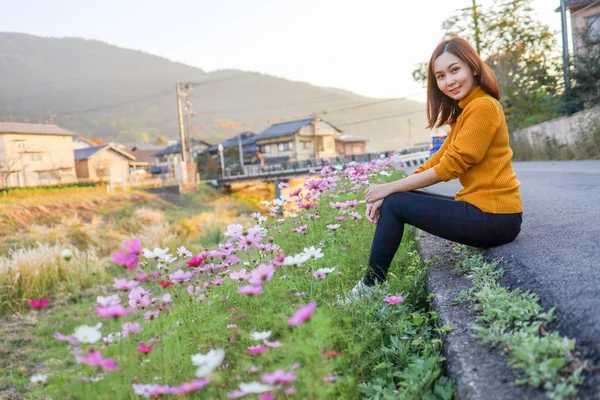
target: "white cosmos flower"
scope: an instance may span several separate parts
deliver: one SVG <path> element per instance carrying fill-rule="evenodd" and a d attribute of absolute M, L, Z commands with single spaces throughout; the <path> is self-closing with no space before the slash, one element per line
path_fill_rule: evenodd
<path fill-rule="evenodd" d="M 112 295 L 104 297 L 102 296 L 97 296 L 97 303 L 102 306 L 108 306 L 112 305 L 121 304 L 121 300 L 118 295 Z"/>
<path fill-rule="evenodd" d="M 289 213 L 289 215 L 287 215 L 291 218 L 294 218 L 298 216 L 298 214 L 293 213 Z"/>
<path fill-rule="evenodd" d="M 321 268 L 317 270 L 316 269 L 315 273 L 323 273 L 328 274 L 333 272 L 334 270 L 335 272 L 335 268 Z"/>
<path fill-rule="evenodd" d="M 272 201 L 275 206 L 281 206 L 283 205 L 283 201 L 280 199 L 276 199 Z"/>
<path fill-rule="evenodd" d="M 73 337 L 82 343 L 95 343 L 101 339 L 102 335 L 99 329 L 102 325 L 102 323 L 99 323 L 94 326 L 90 326 L 84 325 L 77 327 L 74 332 Z"/>
<path fill-rule="evenodd" d="M 300 253 L 293 256 L 288 256 L 283 260 L 283 264 L 286 265 L 301 265 L 312 258 L 310 256 L 303 253 Z"/>
<path fill-rule="evenodd" d="M 144 257 L 149 259 L 160 258 L 164 257 L 168 253 L 169 249 L 167 248 L 162 249 L 160 248 L 156 248 L 152 251 L 148 249 L 144 248 L 143 250 L 143 254 L 142 254 Z"/>
<path fill-rule="evenodd" d="M 103 338 L 104 343 L 107 344 L 113 343 L 118 341 L 122 338 L 122 334 L 121 332 L 117 332 L 115 333 L 111 333 L 106 337 Z"/>
<path fill-rule="evenodd" d="M 262 393 L 270 391 L 274 389 L 274 387 L 272 386 L 263 384 L 259 382 L 253 381 L 255 382 L 245 383 L 241 383 L 239 384 L 239 388 L 242 392 L 247 393 Z"/>
<path fill-rule="evenodd" d="M 48 375 L 46 374 L 35 374 L 30 377 L 30 382 L 35 384 L 36 383 L 44 383 L 47 381 Z"/>
<path fill-rule="evenodd" d="M 380 173 L 379 171 L 380 175 L 386 176 L 388 177 L 392 175 L 392 174 L 386 171 L 380 171 Z"/>
<path fill-rule="evenodd" d="M 266 200 L 261 203 L 268 207 L 269 205 L 270 207 L 271 203 L 270 201 L 266 201 Z"/>
<path fill-rule="evenodd" d="M 315 246 L 311 246 L 308 248 L 304 248 L 303 254 L 307 255 L 312 258 L 318 259 L 324 257 L 324 255 L 321 250 L 320 248 L 316 248 Z"/>
<path fill-rule="evenodd" d="M 290 201 L 291 199 L 289 195 L 282 195 L 281 194 L 280 199 L 283 203 L 286 203 Z"/>
<path fill-rule="evenodd" d="M 191 356 L 191 360 L 194 365 L 198 367 L 196 372 L 196 376 L 200 378 L 205 377 L 211 374 L 216 368 L 220 366 L 224 359 L 225 354 L 224 349 L 219 348 L 210 351 L 206 354 L 198 354 Z"/>
<path fill-rule="evenodd" d="M 262 332 L 254 332 L 250 333 L 250 335 L 252 338 L 253 339 L 259 341 L 269 338 L 271 334 L 271 331 L 266 331 Z"/>

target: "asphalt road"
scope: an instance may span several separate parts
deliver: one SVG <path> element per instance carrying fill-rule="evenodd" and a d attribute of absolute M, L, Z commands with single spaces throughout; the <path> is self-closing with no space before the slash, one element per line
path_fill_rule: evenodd
<path fill-rule="evenodd" d="M 521 184 L 521 192 L 524 204 L 524 212 L 522 230 L 518 238 L 512 243 L 489 250 L 492 257 L 503 257 L 502 266 L 505 270 L 502 285 L 533 291 L 538 294 L 545 309 L 555 307 L 557 319 L 553 327 L 563 334 L 575 339 L 585 358 L 600 363 L 600 161 L 587 161 L 561 162 L 521 162 L 512 164 Z M 433 192 L 453 195 L 460 187 L 458 180 L 435 185 L 427 189 Z"/>

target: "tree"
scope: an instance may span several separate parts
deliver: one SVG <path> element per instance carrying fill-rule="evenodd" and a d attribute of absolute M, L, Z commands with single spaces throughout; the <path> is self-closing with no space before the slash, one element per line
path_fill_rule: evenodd
<path fill-rule="evenodd" d="M 578 52 L 574 55 L 572 63 L 572 88 L 565 102 L 566 107 L 569 114 L 580 110 L 594 107 L 600 105 L 600 44 L 598 44 L 598 38 L 592 38 L 587 28 L 576 33 L 578 39 L 582 45 Z"/>
<path fill-rule="evenodd" d="M 446 38 L 459 34 L 479 49 L 479 54 L 496 74 L 501 93 L 501 101 L 504 107 L 509 128 L 512 130 L 550 119 L 558 115 L 558 103 L 560 90 L 560 58 L 556 51 L 556 38 L 548 26 L 532 18 L 531 0 L 500 0 L 488 9 L 479 11 L 479 6 L 473 1 L 473 7 L 459 10 L 442 24 Z M 421 64 L 413 72 L 413 77 L 423 79 Z"/>

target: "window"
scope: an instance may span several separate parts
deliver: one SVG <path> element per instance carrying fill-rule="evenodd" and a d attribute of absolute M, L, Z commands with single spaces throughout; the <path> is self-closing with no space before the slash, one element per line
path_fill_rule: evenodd
<path fill-rule="evenodd" d="M 588 30 L 588 39 L 593 42 L 598 42 L 600 39 L 600 13 L 592 16 L 586 17 L 586 26 Z"/>
<path fill-rule="evenodd" d="M 293 142 L 291 141 L 287 142 L 282 142 L 278 144 L 278 149 L 280 152 L 289 151 L 293 150 Z"/>
<path fill-rule="evenodd" d="M 312 141 L 301 141 L 302 147 L 302 149 L 311 149 L 312 147 Z"/>
<path fill-rule="evenodd" d="M 261 150 L 261 152 L 266 154 L 270 153 L 270 146 L 271 145 L 268 144 L 260 146 Z"/>
<path fill-rule="evenodd" d="M 42 155 L 40 154 L 31 154 L 30 156 L 30 160 L 33 161 L 41 161 L 42 159 Z"/>

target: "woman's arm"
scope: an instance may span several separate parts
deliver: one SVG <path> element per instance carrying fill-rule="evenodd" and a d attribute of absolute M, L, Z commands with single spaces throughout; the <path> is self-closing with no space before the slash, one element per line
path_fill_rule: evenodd
<path fill-rule="evenodd" d="M 413 174 L 405 178 L 389 183 L 369 186 L 365 192 L 365 197 L 368 203 L 372 203 L 384 198 L 393 193 L 410 191 L 430 186 L 441 181 L 433 169 L 429 169 L 417 174 Z"/>

